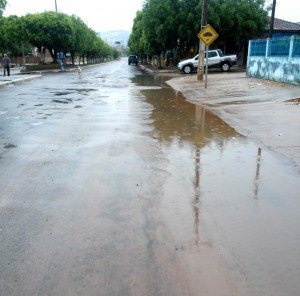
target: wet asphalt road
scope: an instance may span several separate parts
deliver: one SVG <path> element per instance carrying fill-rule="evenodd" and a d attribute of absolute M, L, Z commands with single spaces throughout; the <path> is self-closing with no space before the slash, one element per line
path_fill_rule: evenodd
<path fill-rule="evenodd" d="M 299 173 L 263 148 L 244 137 L 218 118 L 199 107 L 186 102 L 184 98 L 165 85 L 163 78 L 147 76 L 123 60 L 84 69 L 80 79 L 75 72 L 47 75 L 42 79 L 0 89 L 0 295 L 214 295 L 297 295 L 300 289 L 300 263 L 300 190 Z"/>

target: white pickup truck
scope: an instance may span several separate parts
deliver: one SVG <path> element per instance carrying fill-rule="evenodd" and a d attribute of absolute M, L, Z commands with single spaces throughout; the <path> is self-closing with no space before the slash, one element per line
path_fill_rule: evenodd
<path fill-rule="evenodd" d="M 225 57 L 220 49 L 215 49 L 217 50 L 209 50 L 208 53 L 208 67 L 211 68 L 219 68 L 224 72 L 228 72 L 233 65 L 236 65 L 237 61 L 237 56 L 235 55 L 226 55 Z M 177 68 L 187 74 L 191 73 L 198 68 L 198 56 L 200 55 L 196 55 L 194 58 L 182 61 L 178 63 Z M 204 64 L 206 65 L 206 52 L 205 55 L 205 60 Z"/>

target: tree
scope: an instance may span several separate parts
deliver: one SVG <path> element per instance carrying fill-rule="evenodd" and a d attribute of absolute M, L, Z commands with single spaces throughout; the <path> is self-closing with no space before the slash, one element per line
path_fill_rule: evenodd
<path fill-rule="evenodd" d="M 1 41 L 1 46 L 2 50 L 11 54 L 15 56 L 21 56 L 23 52 L 24 48 L 28 51 L 30 50 L 30 44 L 27 42 L 26 33 L 24 26 L 24 19 L 16 16 L 10 16 L 6 18 L 2 18 L 0 31 L 1 37 L 2 43 Z"/>
<path fill-rule="evenodd" d="M 177 44 L 178 28 L 179 23 L 178 22 L 177 14 L 179 7 L 179 0 L 147 0 L 144 7 L 143 24 L 143 33 L 144 37 L 147 41 L 144 43 L 147 44 L 149 53 L 157 55 L 160 57 L 166 50 L 174 48 Z M 161 67 L 161 58 L 159 58 L 159 67 Z"/>
<path fill-rule="evenodd" d="M 142 56 L 141 57 L 146 54 L 149 53 L 148 50 L 150 46 L 147 42 L 147 39 L 145 35 L 143 22 L 144 12 L 142 11 L 138 11 L 134 20 L 133 28 L 128 41 L 128 45 L 130 49 L 131 54 L 134 54 Z"/>
<path fill-rule="evenodd" d="M 34 45 L 41 50 L 41 47 L 48 48 L 52 57 L 54 61 L 56 61 L 57 53 L 61 50 L 68 51 L 72 46 L 72 36 L 74 36 L 73 28 L 71 20 L 69 16 L 63 13 L 47 12 L 43 13 L 29 14 L 26 17 L 25 25 L 27 32 L 29 42 Z"/>
<path fill-rule="evenodd" d="M 197 47 L 199 42 L 196 36 L 200 32 L 201 28 L 201 10 L 202 8 L 201 1 L 197 0 L 183 0 L 179 2 L 179 11 L 178 15 L 179 21 L 178 34 L 178 38 L 179 44 L 184 53 L 184 57 L 188 54 L 188 50 L 194 47 Z"/>
<path fill-rule="evenodd" d="M 142 51 L 144 54 L 157 55 L 163 51 L 170 50 L 178 46 L 178 41 L 181 49 L 186 55 L 193 49 L 197 49 L 199 43 L 197 35 L 200 31 L 202 0 L 146 0 L 142 11 L 138 12 L 134 21 L 133 29 L 128 43 L 131 50 L 138 52 Z M 264 32 L 268 20 L 267 15 L 268 11 L 265 7 L 265 0 L 208 0 L 208 23 L 212 25 L 218 33 L 219 37 L 213 45 L 220 47 L 225 51 L 241 51 L 245 46 L 247 40 L 257 37 Z"/>
<path fill-rule="evenodd" d="M 247 40 L 255 38 L 264 32 L 268 21 L 267 16 L 268 12 L 265 8 L 265 0 L 210 0 L 208 8 L 208 16 L 209 22 L 216 30 L 219 34 L 216 44 L 220 47 L 223 47 L 224 51 L 228 49 L 232 51 L 239 51 L 244 45 Z"/>
<path fill-rule="evenodd" d="M 0 18 L 1 16 L 2 18 L 3 12 L 5 9 L 7 4 L 7 0 L 0 0 Z"/>
<path fill-rule="evenodd" d="M 74 59 L 76 54 L 83 54 L 84 50 L 85 50 L 85 46 L 87 42 L 87 36 L 86 32 L 88 28 L 87 27 L 85 23 L 78 17 L 74 15 L 71 18 L 71 20 L 73 28 L 73 35 L 74 33 L 72 40 L 69 50 L 71 54 L 72 58 L 72 62 L 74 63 Z"/>
<path fill-rule="evenodd" d="M 55 63 L 56 61 L 58 52 L 62 50 L 66 53 L 71 53 L 73 64 L 76 55 L 87 56 L 90 61 L 94 61 L 100 58 L 112 58 L 116 56 L 116 52 L 106 43 L 78 17 L 60 13 L 48 12 L 43 13 L 29 14 L 23 17 L 12 16 L 0 18 L 0 49 L 7 51 L 16 55 L 20 55 L 24 46 L 38 48 L 40 52 L 48 49 Z"/>
<path fill-rule="evenodd" d="M 7 2 L 6 0 L 0 0 L 0 51 L 3 50 L 4 45 L 3 30 L 3 17 L 2 19 L 3 12 L 6 6 Z"/>

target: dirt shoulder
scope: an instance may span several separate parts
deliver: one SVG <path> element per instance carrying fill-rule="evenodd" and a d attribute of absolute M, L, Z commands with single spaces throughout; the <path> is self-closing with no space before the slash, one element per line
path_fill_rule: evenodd
<path fill-rule="evenodd" d="M 215 73 L 208 76 L 208 88 L 205 90 L 203 82 L 198 82 L 195 75 L 190 76 L 182 75 L 167 81 L 170 86 L 184 95 L 188 101 L 202 106 L 211 111 L 233 127 L 240 133 L 259 142 L 263 146 L 278 154 L 278 157 L 284 157 L 286 161 L 291 162 L 299 169 L 300 163 L 300 87 L 271 81 L 246 77 L 245 72 L 232 72 L 230 73 Z"/>

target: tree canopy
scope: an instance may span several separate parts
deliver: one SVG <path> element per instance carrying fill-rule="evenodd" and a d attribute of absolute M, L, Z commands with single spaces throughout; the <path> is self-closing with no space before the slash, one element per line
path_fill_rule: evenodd
<path fill-rule="evenodd" d="M 45 13 L 28 14 L 24 19 L 25 28 L 28 41 L 40 49 L 43 47 L 48 48 L 53 57 L 61 50 L 68 50 L 71 46 L 72 42 L 72 38 L 74 38 L 74 26 L 72 26 L 71 18 L 67 15 L 62 13 L 48 12 L 43 12 Z"/>
<path fill-rule="evenodd" d="M 0 0 L 0 18 L 3 14 L 3 12 L 6 6 L 7 2 L 7 0 Z"/>
<path fill-rule="evenodd" d="M 208 10 L 208 17 L 209 21 L 219 33 L 219 37 L 216 43 L 223 47 L 227 47 L 231 49 L 238 50 L 245 41 L 255 38 L 265 32 L 266 26 L 268 21 L 267 14 L 267 10 L 264 9 L 265 5 L 265 0 L 209 0 L 210 4 Z"/>
<path fill-rule="evenodd" d="M 17 56 L 22 54 L 22 45 L 26 47 L 26 51 L 30 50 L 31 46 L 26 37 L 24 25 L 24 19 L 13 15 L 6 18 L 2 18 L 0 21 L 1 22 L 0 31 L 0 49 L 10 53 Z"/>
<path fill-rule="evenodd" d="M 173 49 L 178 47 L 185 55 L 194 48 L 198 47 L 199 42 L 197 35 L 201 29 L 202 0 L 146 0 L 142 10 L 137 12 L 128 44 L 131 52 L 134 54 L 145 55 L 158 55 L 162 52 Z M 248 39 L 255 38 L 264 32 L 268 20 L 267 15 L 268 11 L 265 8 L 265 0 L 208 0 L 208 23 L 213 26 L 220 36 L 212 46 L 219 47 L 225 50 L 239 51 Z"/>
<path fill-rule="evenodd" d="M 26 48 L 35 47 L 40 50 L 47 48 L 55 61 L 59 51 L 69 52 L 73 57 L 76 55 L 84 55 L 90 59 L 99 58 L 117 57 L 117 52 L 105 42 L 77 16 L 70 16 L 63 13 L 47 12 L 42 13 L 28 14 L 22 17 L 12 16 L 0 18 L 1 25 L 0 28 L 0 51 L 4 51 L 9 52 L 14 55 L 19 55 L 21 52 L 21 46 L 26 46 Z"/>

